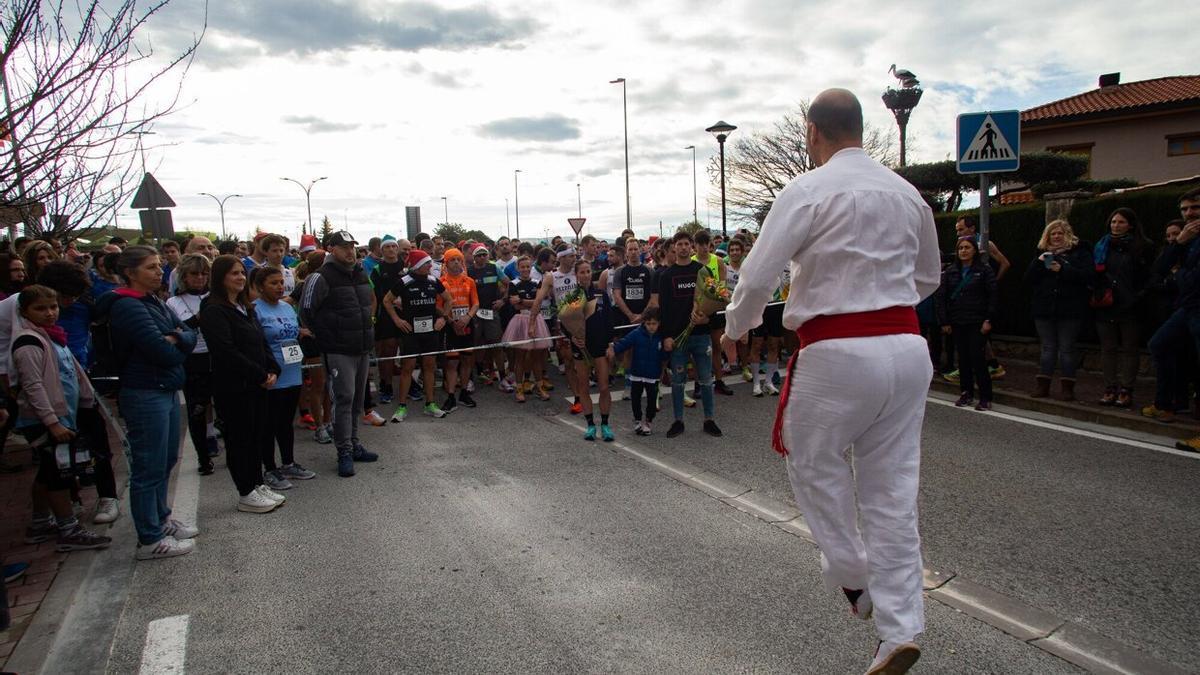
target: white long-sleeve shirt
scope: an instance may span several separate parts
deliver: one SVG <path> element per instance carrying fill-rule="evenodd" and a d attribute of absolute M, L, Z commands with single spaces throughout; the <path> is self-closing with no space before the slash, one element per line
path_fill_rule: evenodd
<path fill-rule="evenodd" d="M 897 306 L 913 306 L 935 292 L 940 282 L 940 254 L 931 210 L 913 186 L 858 148 L 847 148 L 835 153 L 825 165 L 797 177 L 780 193 L 763 224 L 759 238 L 742 265 L 732 303 L 727 310 L 726 334 L 737 340 L 762 322 L 763 309 L 778 284 L 780 271 L 790 264 L 791 286 L 783 314 L 783 325 L 792 331 L 813 317 L 870 311 Z"/>

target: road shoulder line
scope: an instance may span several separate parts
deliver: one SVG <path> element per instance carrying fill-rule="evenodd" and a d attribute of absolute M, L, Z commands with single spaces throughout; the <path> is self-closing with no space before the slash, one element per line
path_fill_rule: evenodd
<path fill-rule="evenodd" d="M 1107 673 L 1139 673 L 1143 672 L 1182 673 L 1186 671 L 1141 651 L 964 578 L 953 572 L 933 570 L 926 561 L 923 586 L 927 597 L 1090 672 Z M 774 500 L 715 473 L 661 452 L 645 448 L 633 448 L 619 441 L 599 444 L 611 452 L 634 459 L 683 484 L 702 492 L 727 505 L 808 542 L 816 544 L 804 517 L 794 505 Z M 1097 433 L 1055 426 L 1011 415 L 1005 415 L 1020 421 L 1087 436 L 1101 436 Z M 550 419 L 583 433 L 585 427 L 570 419 L 556 416 Z M 1113 437 L 1114 441 L 1144 447 L 1152 444 Z"/>

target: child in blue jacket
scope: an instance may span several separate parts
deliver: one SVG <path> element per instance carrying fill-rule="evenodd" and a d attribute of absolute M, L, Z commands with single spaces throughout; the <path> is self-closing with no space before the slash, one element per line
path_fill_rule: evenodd
<path fill-rule="evenodd" d="M 660 325 L 657 308 L 647 308 L 642 315 L 642 324 L 610 347 L 608 355 L 611 361 L 618 354 L 631 349 L 633 354 L 628 375 L 630 382 L 630 395 L 635 423 L 635 434 L 648 437 L 651 433 L 651 424 L 657 411 L 658 385 L 664 362 L 668 356 L 663 337 L 657 333 Z M 641 397 L 644 392 L 647 397 L 645 420 L 643 421 Z"/>

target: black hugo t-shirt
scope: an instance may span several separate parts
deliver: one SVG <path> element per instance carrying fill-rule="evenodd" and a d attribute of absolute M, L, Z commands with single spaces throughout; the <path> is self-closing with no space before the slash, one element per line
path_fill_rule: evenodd
<path fill-rule="evenodd" d="M 662 336 L 673 337 L 679 335 L 688 325 L 693 308 L 698 274 L 703 265 L 695 261 L 690 261 L 685 265 L 674 265 L 661 269 L 658 274 L 657 287 L 660 305 Z M 707 323 L 695 326 L 692 333 L 696 335 L 708 335 L 711 329 Z"/>
<path fill-rule="evenodd" d="M 619 270 L 619 286 L 622 299 L 632 313 L 637 314 L 642 313 L 648 303 L 653 290 L 651 286 L 651 270 L 644 265 L 624 265 Z"/>
<path fill-rule="evenodd" d="M 412 324 L 414 333 L 423 334 L 434 332 L 434 324 L 438 316 L 436 305 L 438 297 L 446 291 L 440 281 L 429 276 L 410 275 L 402 276 L 390 292 L 400 301 L 399 313 L 401 317 Z"/>

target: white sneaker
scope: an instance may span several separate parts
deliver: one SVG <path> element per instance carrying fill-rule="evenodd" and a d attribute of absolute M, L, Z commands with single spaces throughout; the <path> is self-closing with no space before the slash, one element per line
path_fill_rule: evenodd
<path fill-rule="evenodd" d="M 898 643 L 894 642 L 880 642 L 877 647 L 875 655 L 867 675 L 901 675 L 908 672 L 920 657 L 920 650 L 918 646 L 911 642 Z"/>
<path fill-rule="evenodd" d="M 105 524 L 114 522 L 120 515 L 119 501 L 114 498 L 99 498 L 93 518 L 93 523 L 98 524 Z"/>
<path fill-rule="evenodd" d="M 265 485 L 259 485 L 256 489 L 259 493 L 276 503 L 277 505 L 282 504 L 286 501 L 286 497 L 284 495 L 277 492 Z"/>
<path fill-rule="evenodd" d="M 768 379 L 763 382 L 762 388 L 765 393 L 772 396 L 777 395 L 780 393 L 778 388 Z"/>
<path fill-rule="evenodd" d="M 257 488 L 246 495 L 239 498 L 237 509 L 240 511 L 254 513 L 267 513 L 274 510 L 279 504 L 257 490 Z"/>
<path fill-rule="evenodd" d="M 472 377 L 467 379 L 464 389 L 469 393 L 475 393 L 475 385 L 474 378 Z"/>
<path fill-rule="evenodd" d="M 173 537 L 178 540 L 187 540 L 195 538 L 200 532 L 196 527 L 174 519 L 169 519 L 162 527 L 163 534 L 169 536 Z"/>
<path fill-rule="evenodd" d="M 756 380 L 752 387 L 752 396 L 757 397 L 763 397 L 763 390 L 762 386 L 760 382 Z"/>
<path fill-rule="evenodd" d="M 387 422 L 387 420 L 374 410 L 364 415 L 362 419 L 364 423 L 375 427 L 384 426 Z"/>
<path fill-rule="evenodd" d="M 136 560 L 143 560 L 160 559 L 181 556 L 190 553 L 194 550 L 194 543 L 190 541 L 179 541 L 170 536 L 165 536 L 153 545 L 138 545 L 135 555 Z"/>

